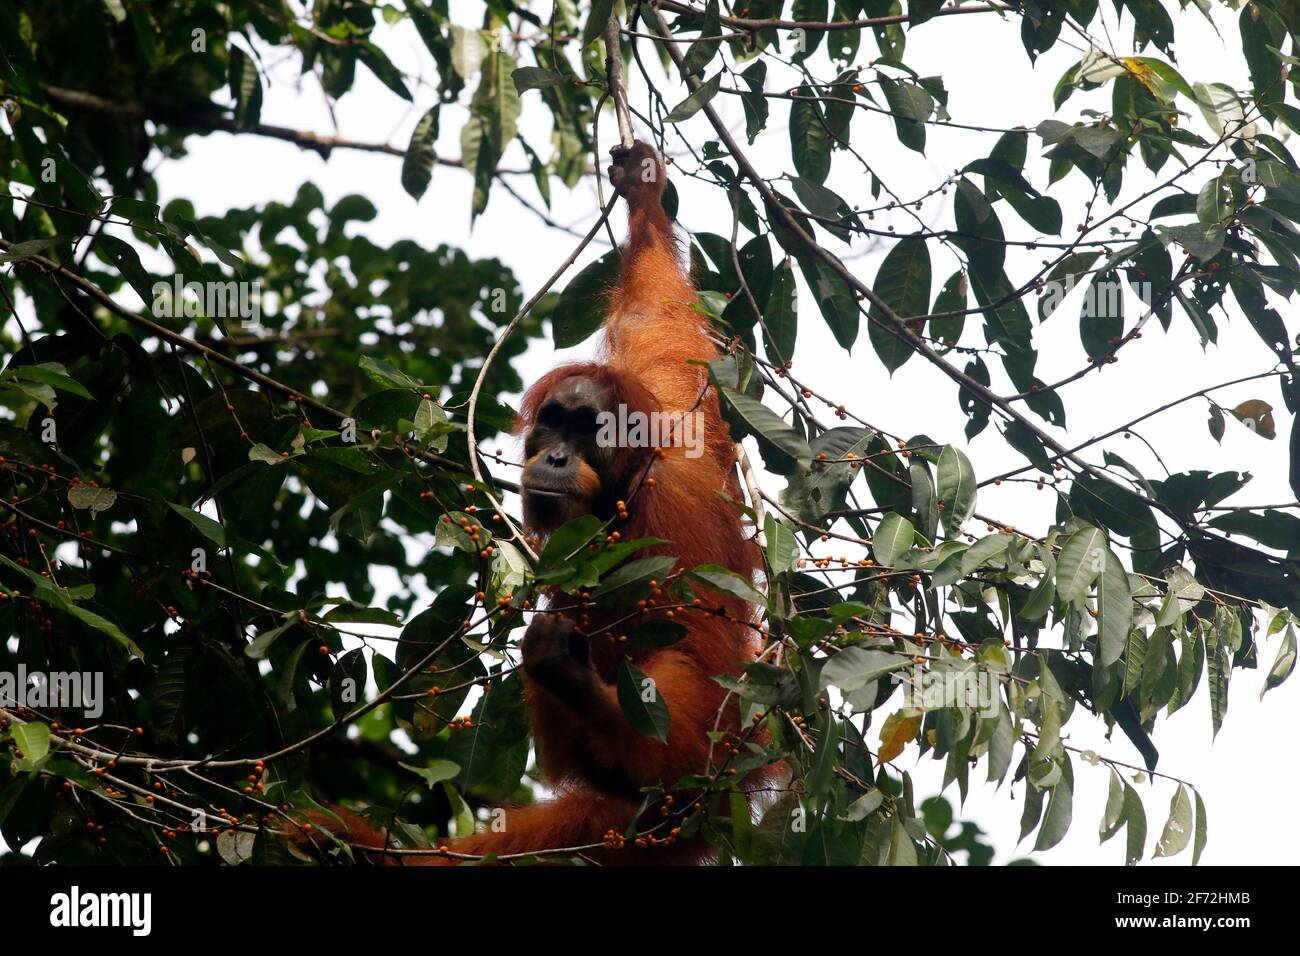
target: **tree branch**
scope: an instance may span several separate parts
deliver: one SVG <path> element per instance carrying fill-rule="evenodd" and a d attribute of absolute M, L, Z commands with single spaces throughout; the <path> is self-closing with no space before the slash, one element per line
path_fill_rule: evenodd
<path fill-rule="evenodd" d="M 42 84 L 42 89 L 49 101 L 59 107 L 75 111 L 100 113 L 124 120 L 147 120 L 204 131 L 220 131 L 235 134 L 249 134 L 281 140 L 316 152 L 325 160 L 334 149 L 346 149 L 404 157 L 407 150 L 389 144 L 359 141 L 262 123 L 241 126 L 229 117 L 204 109 L 179 109 L 151 106 L 134 102 L 121 103 L 86 92 Z M 437 165 L 464 169 L 462 159 L 437 157 Z M 532 175 L 530 170 L 498 169 L 496 175 Z"/>
<path fill-rule="evenodd" d="M 148 318 L 123 307 L 97 286 L 58 263 L 40 255 L 31 255 L 20 261 L 31 262 L 43 270 L 67 281 L 118 317 L 158 337 L 191 353 L 198 354 L 240 376 L 278 394 L 297 399 L 300 405 L 319 411 L 340 421 L 352 416 L 271 377 L 248 367 L 226 354 L 170 329 Z M 465 469 L 462 464 L 424 450 L 411 452 L 429 464 L 463 473 Z M 15 243 L 0 237 L 0 249 L 11 251 Z M 514 488 L 508 483 L 498 482 L 504 486 Z"/>
<path fill-rule="evenodd" d="M 748 18 L 723 15 L 719 17 L 720 24 L 750 31 L 769 29 L 793 30 L 798 29 L 822 32 L 862 29 L 909 23 L 914 19 L 910 13 L 858 20 L 825 22 L 815 21 L 785 20 L 778 18 Z M 966 5 L 942 8 L 934 13 L 933 17 L 994 12 L 1011 12 L 1013 8 L 1007 5 L 998 3 Z M 658 7 L 672 12 L 703 16 L 704 11 L 674 0 L 659 0 Z"/>
<path fill-rule="evenodd" d="M 1103 478 L 1096 468 L 1081 458 L 1014 408 L 1008 401 L 948 362 L 931 348 L 927 342 L 911 329 L 879 295 L 845 268 L 838 258 L 827 251 L 803 229 L 799 222 L 780 201 L 740 148 L 725 123 L 711 104 L 705 103 L 702 109 L 719 138 L 735 161 L 741 174 L 755 186 L 769 211 L 814 255 L 875 308 L 887 329 L 952 380 L 962 386 L 982 403 L 998 410 L 1008 419 L 1019 423 L 1030 431 L 1059 458 L 1070 461 L 1083 471 L 1098 478 Z M 655 26 L 665 39 L 664 47 L 679 68 L 684 58 L 660 11 L 653 10 Z M 1182 527 L 1184 520 L 1162 503 L 1135 492 L 1139 498 L 1168 515 Z M 703 85 L 700 79 L 692 74 L 685 79 L 693 93 Z"/>

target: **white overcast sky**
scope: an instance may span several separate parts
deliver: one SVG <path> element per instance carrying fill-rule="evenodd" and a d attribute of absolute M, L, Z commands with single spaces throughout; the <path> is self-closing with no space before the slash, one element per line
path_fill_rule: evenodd
<path fill-rule="evenodd" d="M 218 134 L 189 139 L 190 156 L 159 169 L 162 199 L 189 197 L 202 215 L 292 197 L 302 182 L 315 182 L 331 203 L 351 191 L 367 196 L 381 212 L 375 222 L 352 225 L 381 243 L 409 237 L 429 247 L 441 242 L 505 260 L 530 295 L 572 248 L 573 240 L 547 227 L 500 190 L 470 231 L 468 174 L 440 166 L 424 199 L 417 204 L 399 187 L 399 159 L 338 149 L 328 160 L 276 140 Z M 1261 649 L 1262 670 L 1234 673 L 1227 720 L 1213 744 L 1204 680 L 1198 698 L 1155 728 L 1161 770 L 1197 784 L 1210 810 L 1206 863 L 1272 863 L 1300 856 L 1300 835 L 1283 806 L 1300 785 L 1293 734 L 1300 723 L 1300 697 L 1293 682 L 1258 701 L 1263 675 L 1276 653 L 1276 638 Z M 909 33 L 905 61 L 922 75 L 943 75 L 954 120 L 996 127 L 1034 126 L 1052 114 L 1051 90 L 1080 53 L 1060 45 L 1031 67 L 1019 40 L 1019 19 L 980 14 L 937 20 Z M 851 355 L 836 346 L 806 288 L 801 287 L 795 371 L 885 430 L 904 435 L 922 433 L 966 447 L 980 477 L 1023 464 L 991 427 L 966 446 L 953 383 L 917 358 L 890 378 L 862 334 Z M 1064 389 L 1070 439 L 1078 442 L 1191 390 L 1269 368 L 1273 356 L 1239 314 L 1220 326 L 1228 346 L 1203 352 L 1189 323 L 1178 313 L 1167 336 L 1153 322 L 1143 340 L 1125 349 L 1121 362 Z M 1286 448 L 1291 422 L 1273 382 L 1228 388 L 1215 396 L 1225 407 L 1259 396 L 1277 408 L 1278 438 L 1268 443 L 1231 420 L 1221 447 L 1207 438 L 1205 402 L 1190 402 L 1148 424 L 1145 432 L 1171 469 L 1249 470 L 1255 478 L 1231 503 L 1290 502 Z M 964 163 L 988 153 L 994 136 L 931 126 L 926 158 L 898 146 L 888 117 L 869 114 L 854 121 L 853 141 L 901 196 L 919 196 Z M 419 90 L 411 107 L 358 68 L 356 88 L 333 109 L 339 136 L 405 146 L 412 129 L 433 98 L 431 86 Z M 1176 18 L 1178 65 L 1188 81 L 1224 81 L 1245 86 L 1240 60 L 1235 14 L 1218 11 L 1221 38 L 1194 10 Z M 1036 857 L 1045 863 L 1116 864 L 1122 861 L 1122 835 L 1100 849 L 1096 835 L 1107 792 L 1107 770 L 1076 762 L 1075 823 L 1060 846 Z M 297 79 L 298 62 L 271 51 L 272 76 L 261 118 L 267 122 L 329 134 L 333 121 L 315 79 Z M 975 785 L 959 815 L 985 827 L 1002 863 L 1015 857 L 1022 792 Z M 1041 378 L 1053 382 L 1085 362 L 1073 311 L 1068 305 L 1035 332 Z M 1053 519 L 1052 495 L 1005 484 L 980 498 L 979 509 L 1041 534 Z M 730 234 L 730 214 L 719 191 L 677 175 L 683 228 Z M 791 172 L 785 104 L 773 101 L 771 126 L 749 152 L 764 175 Z M 434 79 L 432 62 L 412 29 L 381 27 L 376 39 L 404 71 Z M 1069 742 L 1137 765 L 1141 759 L 1120 732 L 1107 742 L 1098 723 L 1081 712 L 1069 726 Z M 555 186 L 553 218 L 585 230 L 598 208 L 592 181 L 569 193 Z M 839 153 L 828 184 L 852 203 L 871 205 L 867 179 Z M 550 153 L 547 112 L 533 91 L 525 95 L 521 128 L 544 157 Z M 1066 214 L 1067 237 L 1090 190 L 1076 172 L 1050 189 Z M 1141 785 L 1152 845 L 1167 815 L 1172 784 Z M 918 797 L 938 791 L 943 764 L 905 756 L 899 763 L 917 778 Z M 463 109 L 445 110 L 439 152 L 458 157 Z M 1163 474 L 1140 443 L 1117 438 L 1107 444 L 1156 478 Z M 522 362 L 526 379 L 566 356 L 542 342 Z M 1072 122 L 1086 106 L 1108 110 L 1109 90 L 1089 96 L 1075 95 L 1058 118 Z M 1103 3 L 1116 54 L 1131 53 L 1132 21 L 1116 26 L 1112 7 Z M 884 248 L 848 260 L 859 276 L 873 277 Z M 457 23 L 472 27 L 481 22 L 478 4 L 453 3 Z M 711 135 L 702 114 L 684 124 L 682 132 L 698 145 Z M 931 200 L 922 213 L 933 226 L 950 222 L 950 212 Z M 998 210 L 1009 233 L 1024 237 L 1026 228 L 1003 204 Z M 1013 282 L 1029 273 L 1024 257 L 1008 259 Z M 734 97 L 717 100 L 738 127 L 742 120 Z M 957 266 L 936 254 L 936 285 Z M 971 317 L 964 342 L 983 344 L 977 318 Z M 675 80 L 661 87 L 670 103 L 686 95 Z M 639 75 L 630 77 L 634 106 L 644 103 Z M 874 41 L 864 37 L 859 63 L 875 55 Z M 1127 196 L 1143 177 L 1131 164 Z M 515 145 L 505 162 L 522 166 L 522 151 Z M 1030 176 L 1037 186 L 1046 182 L 1041 161 Z M 516 188 L 536 199 L 530 180 L 518 179 Z M 832 243 L 831 249 L 849 258 L 866 247 L 850 250 Z M 764 485 L 775 494 L 783 482 L 769 477 Z M 608 114 L 601 124 L 607 138 L 615 128 Z M 578 266 L 604 250 L 593 245 Z M 995 387 L 1006 385 L 994 360 Z M 1031 136 L 1031 163 L 1041 149 Z M 913 224 L 899 218 L 900 233 Z"/>

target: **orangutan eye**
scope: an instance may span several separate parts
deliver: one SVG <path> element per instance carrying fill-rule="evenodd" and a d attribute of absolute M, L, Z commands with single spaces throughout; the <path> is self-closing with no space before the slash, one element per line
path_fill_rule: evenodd
<path fill-rule="evenodd" d="M 541 425 L 548 428 L 559 428 L 563 424 L 564 416 L 564 408 L 557 402 L 548 402 L 543 406 L 539 412 L 537 422 Z"/>

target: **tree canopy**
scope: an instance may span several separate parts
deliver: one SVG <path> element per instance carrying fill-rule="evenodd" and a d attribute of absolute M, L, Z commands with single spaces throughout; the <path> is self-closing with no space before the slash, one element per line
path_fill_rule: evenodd
<path fill-rule="evenodd" d="M 958 800 L 986 780 L 1022 803 L 1022 840 L 1046 851 L 1068 832 L 1080 764 L 1109 792 L 1100 837 L 1125 836 L 1115 861 L 1203 852 L 1210 828 L 1195 780 L 1171 779 L 1169 808 L 1144 800 L 1162 720 L 1195 700 L 1217 734 L 1240 670 L 1259 670 L 1245 689 L 1264 693 L 1295 669 L 1300 505 L 1226 505 L 1251 476 L 1206 468 L 1169 472 L 1144 426 L 1173 406 L 1204 403 L 1209 450 L 1232 428 L 1275 442 L 1279 416 L 1300 409 L 1295 347 L 1282 311 L 1300 283 L 1300 169 L 1286 142 L 1300 127 L 1300 8 L 1286 0 L 1032 0 L 944 5 L 941 0 L 782 0 L 448 4 L 448 0 L 64 0 L 0 5 L 0 354 L 0 674 L 100 675 L 102 714 L 38 681 L 0 683 L 0 837 L 38 862 L 301 862 L 272 832 L 321 797 L 361 806 L 411 850 L 469 831 L 490 807 L 537 796 L 516 646 L 545 586 L 634 609 L 654 591 L 671 605 L 722 590 L 762 606 L 765 652 L 739 679 L 719 677 L 743 705 L 745 732 L 720 736 L 712 765 L 663 788 L 690 795 L 680 823 L 737 863 L 868 864 L 988 863 L 990 851 L 943 797 L 916 791 L 908 767 L 918 756 L 942 762 L 944 791 Z M 567 524 L 540 547 L 517 534 L 511 399 L 525 386 L 516 365 L 530 345 L 578 346 L 597 333 L 619 253 L 578 258 L 594 235 L 553 220 L 552 198 L 598 179 L 617 135 L 608 57 L 617 57 L 638 129 L 672 157 L 672 179 L 725 195 L 730 222 L 693 221 L 671 186 L 664 204 L 682 222 L 699 301 L 725 349 L 708 369 L 734 438 L 750 449 L 748 511 L 764 551 L 763 581 L 638 555 L 591 517 Z M 407 240 L 381 246 L 365 235 L 378 210 L 362 191 L 331 203 L 308 181 L 292 201 L 231 208 L 218 196 L 160 199 L 163 172 L 220 133 L 240 149 L 271 138 L 323 156 L 366 152 L 417 201 L 470 193 L 467 228 L 492 205 L 510 204 L 554 228 L 552 282 L 522 290 L 508 263 Z M 977 18 L 997 21 L 1003 58 L 1075 50 L 1037 126 L 1003 128 L 947 108 L 955 79 L 910 68 L 909 49 Z M 1073 435 L 1066 414 L 1120 357 L 1166 375 L 1155 340 L 1189 333 L 1213 350 L 1265 345 L 1272 360 L 1246 379 L 1187 381 L 1186 395 L 1097 435 Z M 412 109 L 410 139 L 394 144 L 263 122 L 272 64 L 288 60 L 333 105 L 370 76 Z M 953 435 L 905 432 L 907 417 L 790 361 L 820 324 L 874 372 L 927 363 L 943 382 L 926 400 L 956 404 Z M 880 150 L 924 157 L 948 129 L 967 131 L 951 172 L 897 180 L 876 164 Z M 992 489 L 1015 482 L 1055 497 L 1055 519 L 1038 527 L 988 507 Z M 781 760 L 792 774 L 757 820 L 735 788 L 743 772 Z M 1141 767 L 1069 743 L 1071 721 L 1100 723 L 1134 745 Z M 1224 32 L 1222 62 L 1179 62 L 1174 36 L 1192 20 Z M 1047 324 L 1078 326 L 1077 341 L 1053 338 L 1075 371 L 1040 377 Z M 628 625 L 631 642 L 672 643 L 682 627 L 658 616 Z M 652 738 L 672 714 L 627 694 L 626 718 Z M 983 466 L 969 443 L 984 433 L 1019 457 L 1011 470 Z M 421 43 L 419 73 L 398 68 L 391 43 L 404 30 Z M 1244 380 L 1281 395 L 1220 405 L 1217 390 Z M 1300 498 L 1300 429 L 1277 467 Z M 1151 453 L 1120 455 L 1111 439 L 1131 434 Z"/>

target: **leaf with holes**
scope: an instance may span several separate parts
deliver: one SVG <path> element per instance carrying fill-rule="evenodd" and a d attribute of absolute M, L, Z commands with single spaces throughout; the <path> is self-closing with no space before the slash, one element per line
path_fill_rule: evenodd
<path fill-rule="evenodd" d="M 1176 855 L 1186 848 L 1192 836 L 1193 830 L 1193 808 L 1185 786 L 1180 784 L 1171 801 L 1170 813 L 1158 842 L 1154 853 L 1154 857 L 1166 857 Z"/>
<path fill-rule="evenodd" d="M 1272 406 L 1260 399 L 1253 399 L 1241 403 L 1230 410 L 1231 414 L 1251 431 L 1266 439 L 1270 440 L 1276 437 L 1275 423 L 1272 413 Z"/>
<path fill-rule="evenodd" d="M 94 514 L 110 509 L 117 502 L 117 493 L 111 489 L 94 487 L 85 483 L 79 483 L 69 487 L 67 495 L 69 504 L 75 509 L 89 510 Z"/>

